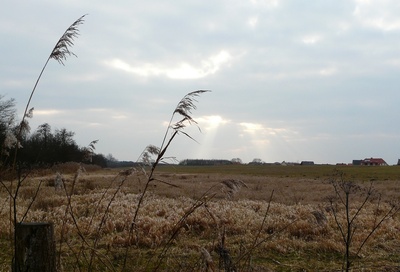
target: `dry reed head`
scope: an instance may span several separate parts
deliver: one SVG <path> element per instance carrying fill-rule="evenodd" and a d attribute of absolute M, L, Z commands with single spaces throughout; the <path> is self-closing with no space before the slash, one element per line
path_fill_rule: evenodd
<path fill-rule="evenodd" d="M 209 92 L 209 90 L 198 90 L 189 93 L 182 98 L 175 109 L 172 117 L 176 114 L 182 115 L 182 119 L 177 122 L 171 126 L 174 130 L 178 130 L 179 131 L 183 128 L 185 127 L 185 122 L 187 122 L 197 124 L 197 122 L 191 117 L 192 110 L 194 110 L 197 108 L 195 104 L 196 101 L 197 103 L 196 97 L 197 97 L 201 94 L 207 92 Z"/>
<path fill-rule="evenodd" d="M 215 271 L 215 268 L 213 260 L 209 252 L 203 247 L 201 247 L 200 250 L 202 257 L 204 264 L 205 262 L 206 270 L 207 272 L 210 271 Z"/>
<path fill-rule="evenodd" d="M 73 44 L 74 38 L 75 38 L 79 35 L 79 31 L 78 26 L 82 24 L 83 24 L 84 20 L 85 14 L 75 21 L 64 33 L 58 41 L 53 50 L 50 56 L 50 58 L 52 58 L 58 61 L 59 63 L 64 65 L 64 61 L 68 58 L 66 57 L 72 55 L 77 56 L 72 52 L 70 51 L 69 47 L 71 47 L 74 43 Z"/>
<path fill-rule="evenodd" d="M 142 153 L 140 159 L 139 157 L 139 162 L 143 163 L 143 164 L 148 166 L 152 164 L 154 160 L 152 159 L 154 155 L 155 156 L 159 155 L 160 151 L 160 148 L 159 148 L 154 145 L 148 145 Z"/>
<path fill-rule="evenodd" d="M 92 158 L 94 154 L 95 148 L 95 146 L 99 140 L 94 140 L 90 142 L 88 146 L 83 148 L 84 152 L 84 156 L 83 160 L 92 162 Z"/>
<path fill-rule="evenodd" d="M 63 188 L 63 179 L 61 174 L 59 173 L 61 172 L 57 172 L 56 175 L 54 182 L 54 186 L 56 191 L 62 190 Z"/>
<path fill-rule="evenodd" d="M 5 139 L 3 143 L 2 155 L 9 156 L 9 150 L 10 150 L 15 147 L 18 143 L 17 139 L 14 134 L 10 131 L 7 131 L 6 134 Z"/>
<path fill-rule="evenodd" d="M 195 104 L 197 101 L 195 98 L 199 96 L 201 94 L 205 92 L 208 92 L 208 90 L 198 90 L 189 93 L 182 98 L 174 111 L 174 114 L 177 113 L 183 116 L 186 120 L 193 121 L 194 121 L 190 115 L 192 110 L 194 110 L 197 108 Z"/>
<path fill-rule="evenodd" d="M 322 227 L 325 227 L 326 226 L 328 222 L 327 218 L 324 213 L 320 211 L 315 210 L 311 212 L 314 216 L 317 224 Z"/>
<path fill-rule="evenodd" d="M 128 169 L 122 170 L 118 173 L 118 175 L 127 177 L 131 175 L 136 172 L 138 171 L 133 167 Z"/>
<path fill-rule="evenodd" d="M 222 186 L 222 191 L 227 195 L 229 199 L 233 198 L 235 194 L 239 192 L 242 187 L 244 187 L 248 188 L 248 187 L 242 180 L 228 179 L 221 182 Z"/>

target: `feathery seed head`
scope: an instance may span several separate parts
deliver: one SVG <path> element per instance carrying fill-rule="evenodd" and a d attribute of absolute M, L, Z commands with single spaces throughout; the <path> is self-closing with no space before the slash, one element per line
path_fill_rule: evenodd
<path fill-rule="evenodd" d="M 222 191 L 227 194 L 228 198 L 232 199 L 234 195 L 239 192 L 242 187 L 244 187 L 248 188 L 248 186 L 241 180 L 228 179 L 221 182 L 222 186 L 223 184 Z"/>
<path fill-rule="evenodd" d="M 184 96 L 178 104 L 173 114 L 177 113 L 181 115 L 189 120 L 193 120 L 192 119 L 190 115 L 192 110 L 194 110 L 197 108 L 195 104 L 197 101 L 195 98 L 199 96 L 201 94 L 207 92 L 209 92 L 209 90 L 199 90 L 191 92 Z"/>
<path fill-rule="evenodd" d="M 192 110 L 194 110 L 197 108 L 195 104 L 196 101 L 197 103 L 196 97 L 197 97 L 201 94 L 207 92 L 211 92 L 208 90 L 199 90 L 188 93 L 184 96 L 180 101 L 175 109 L 173 113 L 173 116 L 178 113 L 183 118 L 172 125 L 170 127 L 176 131 L 180 131 L 187 126 L 185 126 L 185 124 L 186 120 L 190 124 L 192 123 L 197 124 L 197 122 L 191 117 Z"/>
<path fill-rule="evenodd" d="M 85 14 L 75 21 L 64 33 L 58 41 L 53 50 L 50 56 L 50 58 L 52 58 L 58 61 L 59 63 L 64 65 L 64 61 L 68 58 L 66 57 L 72 55 L 77 56 L 72 52 L 70 51 L 70 47 L 72 47 L 74 39 L 75 38 L 79 35 L 79 31 L 78 26 L 82 24 L 83 24 L 84 20 Z"/>
<path fill-rule="evenodd" d="M 152 158 L 152 156 L 157 156 L 160 152 L 160 148 L 157 147 L 153 145 L 148 145 L 145 149 L 141 155 L 140 160 L 142 162 L 146 165 L 151 165 L 154 161 Z"/>

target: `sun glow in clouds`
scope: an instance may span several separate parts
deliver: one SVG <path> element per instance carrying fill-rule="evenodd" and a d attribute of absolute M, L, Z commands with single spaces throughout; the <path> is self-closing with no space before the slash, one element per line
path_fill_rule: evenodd
<path fill-rule="evenodd" d="M 254 134 L 259 131 L 261 131 L 263 130 L 263 126 L 261 124 L 249 123 L 240 123 L 241 128 L 242 126 L 243 131 L 248 133 L 250 134 Z"/>
<path fill-rule="evenodd" d="M 133 66 L 126 62 L 120 59 L 114 59 L 110 61 L 106 61 L 105 64 L 113 68 L 138 75 L 142 77 L 157 76 L 165 76 L 172 79 L 193 79 L 202 78 L 215 73 L 224 65 L 228 64 L 232 58 L 231 54 L 227 50 L 222 50 L 217 54 L 199 62 L 202 63 L 198 66 L 193 65 L 186 62 L 183 62 L 176 66 L 168 65 L 157 63 L 143 63 L 136 66 Z"/>
<path fill-rule="evenodd" d="M 213 152 L 211 151 L 216 149 L 215 140 L 218 134 L 219 128 L 231 122 L 218 115 L 213 115 L 211 116 L 203 116 L 195 119 L 198 123 L 199 127 L 202 129 L 204 138 L 201 142 L 201 148 L 198 149 L 196 156 L 202 158 L 206 158 L 210 156 Z"/>
<path fill-rule="evenodd" d="M 215 115 L 211 116 L 204 116 L 196 119 L 196 121 L 200 124 L 198 125 L 206 130 L 214 130 L 218 128 L 221 125 L 225 124 L 229 122 L 229 120 L 224 119 L 220 116 L 218 115 Z"/>
<path fill-rule="evenodd" d="M 241 132 L 240 137 L 244 139 L 245 142 L 249 143 L 246 147 L 249 151 L 249 153 L 256 154 L 260 157 L 265 157 L 267 153 L 271 157 L 271 155 L 276 145 L 286 145 L 284 147 L 290 146 L 290 142 L 297 138 L 297 132 L 286 128 L 276 128 L 266 127 L 262 124 L 258 123 L 243 122 L 239 124 L 239 128 Z"/>
<path fill-rule="evenodd" d="M 251 141 L 256 148 L 266 147 L 265 146 L 270 143 L 270 140 L 266 136 L 276 134 L 273 129 L 267 128 L 265 128 L 262 124 L 252 123 L 244 123 L 246 122 L 238 124 L 241 126 L 243 132 L 250 136 L 251 140 Z M 244 136 L 243 133 L 242 136 Z"/>
<path fill-rule="evenodd" d="M 265 134 L 265 129 L 263 124 L 242 122 L 243 123 L 239 123 L 239 128 L 242 133 L 239 136 L 243 139 L 246 144 L 244 147 L 246 149 L 246 153 L 252 154 L 257 157 L 263 157 L 266 152 L 267 147 L 270 143 L 268 139 Z"/>
<path fill-rule="evenodd" d="M 270 142 L 268 138 L 270 136 L 275 136 L 279 135 L 279 137 L 285 137 L 282 135 L 288 133 L 288 130 L 283 128 L 273 128 L 265 127 L 264 125 L 256 123 L 251 123 L 243 122 L 239 124 L 241 128 L 242 132 L 246 133 L 247 134 L 252 138 L 252 142 L 262 143 L 266 144 Z M 240 135 L 244 136 L 244 134 Z"/>

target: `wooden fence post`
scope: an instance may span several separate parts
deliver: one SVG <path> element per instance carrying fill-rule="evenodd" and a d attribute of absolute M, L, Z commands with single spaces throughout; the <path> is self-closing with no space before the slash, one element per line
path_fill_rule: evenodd
<path fill-rule="evenodd" d="M 13 271 L 16 272 L 24 271 L 41 272 L 56 272 L 56 255 L 55 248 L 53 224 L 49 223 L 18 223 L 15 228 L 16 241 L 15 248 L 14 264 Z"/>

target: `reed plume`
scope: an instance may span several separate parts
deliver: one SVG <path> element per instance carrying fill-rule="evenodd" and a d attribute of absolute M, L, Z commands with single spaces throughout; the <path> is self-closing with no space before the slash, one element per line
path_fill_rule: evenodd
<path fill-rule="evenodd" d="M 170 140 L 167 144 L 168 145 L 175 135 L 179 133 L 182 133 L 191 139 L 194 140 L 191 136 L 182 130 L 186 127 L 186 123 L 198 125 L 191 115 L 193 110 L 197 109 L 195 102 L 197 102 L 196 98 L 203 93 L 211 91 L 207 90 L 196 90 L 198 91 L 193 91 L 187 94 L 180 100 L 175 109 L 172 115 L 166 132 L 160 149 L 162 150 L 166 141 L 167 136 L 170 129 L 174 130 L 173 135 Z M 178 113 L 182 118 L 176 122 L 172 123 L 174 118 Z"/>
<path fill-rule="evenodd" d="M 226 194 L 229 199 L 231 199 L 235 196 L 234 195 L 238 193 L 242 187 L 249 187 L 244 182 L 240 180 L 228 179 L 226 180 L 224 180 L 220 183 L 224 186 L 222 186 L 222 191 Z"/>
<path fill-rule="evenodd" d="M 32 117 L 34 108 L 30 108 L 30 103 L 40 80 L 47 65 L 52 58 L 63 64 L 69 55 L 76 55 L 70 51 L 70 48 L 73 44 L 74 39 L 78 36 L 79 31 L 78 26 L 82 24 L 86 15 L 83 15 L 72 24 L 67 29 L 57 42 L 46 61 L 37 79 L 31 92 L 23 114 L 22 119 L 17 130 L 14 156 L 14 160 L 12 164 L 12 170 L 15 170 L 17 165 L 17 155 L 23 133 L 29 132 L 29 125 L 26 119 Z M 12 225 L 16 227 L 18 222 L 17 215 L 17 202 L 19 190 L 27 176 L 23 177 L 22 178 L 20 169 L 16 171 L 17 177 L 17 182 L 14 190 L 14 184 L 12 180 L 7 191 L 10 197 L 10 220 L 13 224 L 10 223 L 10 233 L 12 233 Z M 33 202 L 35 200 L 40 188 L 39 184 L 35 196 L 20 222 L 22 222 L 25 218 L 30 209 Z M 14 242 L 12 245 L 14 248 L 14 256 L 17 256 L 16 247 L 16 233 L 14 230 Z M 3 183 L 0 183 L 5 187 Z"/>
<path fill-rule="evenodd" d="M 72 55 L 77 56 L 72 52 L 70 51 L 70 47 L 74 46 L 74 39 L 79 35 L 79 31 L 78 26 L 83 24 L 86 14 L 77 19 L 72 25 L 70 25 L 58 41 L 51 52 L 44 65 L 36 81 L 27 103 L 22 119 L 20 128 L 18 134 L 18 141 L 20 137 L 22 130 L 22 124 L 24 124 L 26 118 L 28 113 L 29 112 L 33 111 L 33 108 L 28 111 L 30 104 L 32 98 L 39 82 L 44 71 L 45 70 L 50 59 L 54 59 L 60 63 L 64 65 L 64 61 L 68 58 L 67 57 Z"/>
<path fill-rule="evenodd" d="M 84 20 L 85 14 L 75 21 L 64 33 L 58 41 L 52 51 L 49 57 L 49 59 L 54 59 L 59 62 L 59 63 L 64 65 L 64 61 L 68 58 L 66 57 L 72 55 L 76 57 L 77 57 L 77 55 L 70 51 L 70 46 L 71 48 L 74 44 L 73 42 L 75 38 L 77 38 L 79 34 L 79 31 L 78 26 L 82 24 L 83 24 Z"/>
<path fill-rule="evenodd" d="M 188 121 L 190 126 L 190 124 L 198 124 L 191 115 L 192 111 L 196 109 L 195 101 L 197 102 L 196 98 L 201 94 L 210 91 L 204 90 L 196 90 L 198 91 L 193 91 L 185 95 L 179 102 L 173 112 L 160 147 L 157 147 L 149 144 L 140 156 L 139 160 L 146 165 L 150 166 L 151 168 L 148 173 L 142 167 L 142 170 L 147 178 L 142 192 L 140 195 L 131 223 L 129 231 L 129 241 L 133 234 L 133 232 L 137 227 L 137 218 L 146 193 L 152 181 L 157 181 L 174 186 L 167 182 L 154 178 L 154 172 L 158 165 L 166 159 L 165 154 L 170 145 L 177 135 L 181 133 L 194 140 L 189 134 L 183 131 Z M 180 115 L 182 117 L 177 122 L 173 123 L 173 121 L 176 115 Z M 127 250 L 124 259 L 123 269 L 125 268 L 127 257 Z M 160 266 L 163 256 L 160 256 L 158 265 Z M 172 133 L 168 139 L 167 138 L 168 134 L 172 129 Z M 151 158 L 152 155 L 156 156 L 154 162 Z M 166 246 L 164 250 L 168 250 Z M 167 241 L 167 246 L 170 244 Z"/>

